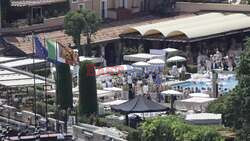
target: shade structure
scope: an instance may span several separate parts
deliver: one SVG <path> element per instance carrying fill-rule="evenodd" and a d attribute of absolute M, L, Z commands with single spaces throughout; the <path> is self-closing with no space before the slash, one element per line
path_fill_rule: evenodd
<path fill-rule="evenodd" d="M 175 57 L 171 57 L 168 59 L 167 60 L 168 63 L 173 62 L 182 62 L 186 61 L 186 58 L 181 56 L 173 56 Z"/>
<path fill-rule="evenodd" d="M 123 113 L 127 114 L 132 113 L 139 113 L 150 112 L 154 112 L 167 111 L 169 108 L 162 105 L 151 100 L 148 100 L 146 97 L 142 96 L 138 96 L 133 99 L 124 103 L 117 105 L 111 106 L 111 109 L 114 111 Z"/>
<path fill-rule="evenodd" d="M 166 62 L 161 59 L 153 59 L 147 62 L 148 63 L 154 65 L 164 65 L 165 63 Z"/>
<path fill-rule="evenodd" d="M 171 53 L 179 51 L 177 50 L 179 49 L 171 48 L 170 48 L 161 49 L 167 53 Z"/>
<path fill-rule="evenodd" d="M 211 97 L 207 94 L 201 93 L 192 93 L 190 94 L 189 95 L 189 96 L 194 97 L 199 97 L 207 98 Z"/>
<path fill-rule="evenodd" d="M 119 68 L 119 71 L 123 72 L 132 71 L 134 70 L 134 67 L 130 65 L 119 65 L 114 67 Z"/>
<path fill-rule="evenodd" d="M 149 67 L 151 65 L 149 63 L 145 62 L 135 62 L 137 63 L 133 63 L 132 66 L 139 67 Z"/>
<path fill-rule="evenodd" d="M 162 58 L 164 58 L 164 55 L 146 54 L 148 53 L 137 53 L 139 54 L 124 55 L 123 58 L 125 61 L 130 61 L 134 62 L 143 61 L 147 61 L 151 59 Z"/>
<path fill-rule="evenodd" d="M 160 92 L 165 95 L 172 95 L 179 96 L 184 94 L 178 91 L 172 90 L 167 90 L 165 91 Z"/>

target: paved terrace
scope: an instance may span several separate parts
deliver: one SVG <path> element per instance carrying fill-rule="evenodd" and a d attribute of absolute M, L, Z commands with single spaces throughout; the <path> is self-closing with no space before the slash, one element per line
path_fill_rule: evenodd
<path fill-rule="evenodd" d="M 147 16 L 134 19 L 130 20 L 113 22 L 109 24 L 104 24 L 101 28 L 96 34 L 96 35 L 92 37 L 92 43 L 104 43 L 106 42 L 120 39 L 119 35 L 128 27 L 131 26 L 135 26 L 149 24 L 156 23 L 161 21 L 172 20 L 177 18 L 181 18 L 189 16 L 191 16 L 194 14 L 183 14 L 173 17 L 165 18 L 161 18 L 153 16 Z M 31 37 L 25 36 L 27 37 L 23 37 L 12 36 L 8 37 L 4 37 L 4 39 L 15 46 L 26 54 L 31 54 L 32 52 L 32 42 Z M 72 38 L 64 33 L 64 30 L 58 30 L 56 31 L 44 33 L 40 33 L 39 35 L 43 40 L 45 36 L 50 39 L 57 41 L 65 45 L 69 44 L 74 45 Z M 82 44 L 86 43 L 86 38 L 87 37 L 83 36 L 81 38 L 81 42 Z"/>

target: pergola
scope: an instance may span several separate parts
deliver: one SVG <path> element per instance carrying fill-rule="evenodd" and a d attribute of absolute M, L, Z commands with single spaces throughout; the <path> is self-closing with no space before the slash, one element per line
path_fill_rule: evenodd
<path fill-rule="evenodd" d="M 139 40 L 140 42 L 144 42 L 144 46 L 147 43 L 152 43 L 148 45 L 151 49 L 154 44 L 159 45 L 155 48 L 164 48 L 173 46 L 182 50 L 191 53 L 190 58 L 199 56 L 193 53 L 202 50 L 210 46 L 214 48 L 211 43 L 213 42 L 216 43 L 216 46 L 225 46 L 229 48 L 233 46 L 231 42 L 238 42 L 242 43 L 245 36 L 249 35 L 250 31 L 250 17 L 244 14 L 228 14 L 228 15 L 221 13 L 209 13 L 205 14 L 172 20 L 164 21 L 156 23 L 139 26 L 135 26 L 129 27 L 120 35 L 121 39 L 125 40 Z"/>

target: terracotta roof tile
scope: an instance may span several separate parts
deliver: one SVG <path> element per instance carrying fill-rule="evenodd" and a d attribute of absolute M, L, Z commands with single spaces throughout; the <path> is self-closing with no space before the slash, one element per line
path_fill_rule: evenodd
<path fill-rule="evenodd" d="M 130 26 L 141 25 L 149 24 L 167 20 L 184 17 L 192 15 L 190 14 L 184 14 L 184 15 L 168 18 L 160 18 L 151 16 L 143 17 L 131 20 L 125 21 L 114 22 L 112 23 L 103 25 L 101 29 L 92 37 L 92 43 L 98 43 L 111 40 L 117 39 L 121 38 L 119 36 L 126 28 Z M 64 33 L 64 30 L 58 30 L 56 31 L 44 33 L 39 34 L 40 38 L 44 39 L 45 36 L 50 39 L 60 42 L 62 44 L 67 45 L 69 44 L 74 45 L 72 38 Z M 8 41 L 27 54 L 31 54 L 32 52 L 32 43 L 31 38 L 30 36 L 22 37 L 14 37 L 12 36 L 7 38 L 15 38 L 13 39 Z M 85 44 L 86 42 L 86 38 L 85 36 L 81 36 L 81 44 Z"/>

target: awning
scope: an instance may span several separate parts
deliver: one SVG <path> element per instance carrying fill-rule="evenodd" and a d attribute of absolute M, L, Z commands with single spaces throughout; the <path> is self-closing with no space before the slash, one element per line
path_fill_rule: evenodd
<path fill-rule="evenodd" d="M 131 33 L 138 33 L 143 36 L 146 36 L 156 34 L 160 34 L 166 38 L 181 36 L 187 37 L 188 39 L 192 39 L 201 37 L 205 37 L 217 34 L 224 33 L 231 31 L 240 30 L 248 28 L 250 28 L 250 17 L 244 14 L 237 14 L 225 15 L 221 13 L 209 13 L 207 14 L 206 14 L 179 19 L 167 21 L 151 24 L 141 26 L 131 27 L 124 31 L 124 34 Z"/>

